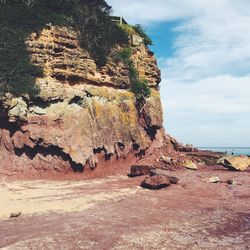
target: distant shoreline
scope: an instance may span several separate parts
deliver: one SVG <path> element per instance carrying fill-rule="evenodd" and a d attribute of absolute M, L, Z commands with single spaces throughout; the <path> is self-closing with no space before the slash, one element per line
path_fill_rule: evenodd
<path fill-rule="evenodd" d="M 207 150 L 217 152 L 227 153 L 229 155 L 236 155 L 234 156 L 245 155 L 250 156 L 250 147 L 198 147 L 198 149 L 203 150 Z"/>
<path fill-rule="evenodd" d="M 197 147 L 200 148 L 232 148 L 230 149 L 237 148 L 245 148 L 250 149 L 250 147 L 227 147 L 229 146 L 225 147 L 207 147 L 203 146 L 205 147 Z"/>

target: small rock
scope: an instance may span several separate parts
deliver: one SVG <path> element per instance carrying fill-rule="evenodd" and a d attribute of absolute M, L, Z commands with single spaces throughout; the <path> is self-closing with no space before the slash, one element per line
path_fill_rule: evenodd
<path fill-rule="evenodd" d="M 177 177 L 172 176 L 168 176 L 169 179 L 172 184 L 177 184 L 179 180 Z"/>
<path fill-rule="evenodd" d="M 198 168 L 196 164 L 192 161 L 190 160 L 186 160 L 188 161 L 185 161 L 183 165 L 188 169 L 193 170 L 198 170 Z"/>
<path fill-rule="evenodd" d="M 211 183 L 219 183 L 220 182 L 220 178 L 217 176 L 209 178 L 208 182 Z"/>
<path fill-rule="evenodd" d="M 229 180 L 226 182 L 230 185 L 237 185 L 237 182 L 234 180 Z"/>
<path fill-rule="evenodd" d="M 170 164 L 171 163 L 173 159 L 162 154 L 160 158 L 160 160 L 167 164 Z"/>
<path fill-rule="evenodd" d="M 144 175 L 148 175 L 150 174 L 150 170 L 154 169 L 153 168 L 152 166 L 146 165 L 132 165 L 130 168 L 130 173 L 127 175 L 130 177 L 135 177 Z"/>
<path fill-rule="evenodd" d="M 10 218 L 20 217 L 19 216 L 21 215 L 21 212 L 16 212 L 18 213 L 12 213 L 10 214 Z"/>
<path fill-rule="evenodd" d="M 167 176 L 163 175 L 153 175 L 155 176 L 146 177 L 144 181 L 141 183 L 141 187 L 148 189 L 159 189 L 164 188 L 172 184 L 171 183 L 170 179 Z"/>

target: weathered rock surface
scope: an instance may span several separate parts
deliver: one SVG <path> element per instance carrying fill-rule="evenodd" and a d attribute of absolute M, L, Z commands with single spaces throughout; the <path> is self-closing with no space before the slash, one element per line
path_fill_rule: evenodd
<path fill-rule="evenodd" d="M 144 181 L 141 183 L 141 187 L 149 189 L 159 189 L 164 188 L 172 184 L 171 183 L 170 179 L 167 176 L 163 175 L 153 175 L 155 176 L 146 177 Z"/>
<path fill-rule="evenodd" d="M 186 160 L 188 161 L 185 161 L 183 165 L 185 166 L 185 168 L 192 170 L 198 170 L 198 168 L 196 164 L 192 161 L 190 160 Z"/>
<path fill-rule="evenodd" d="M 222 158 L 217 162 L 225 167 L 230 169 L 231 170 L 243 171 L 250 167 L 250 158 L 246 156 L 227 156 Z"/>
<path fill-rule="evenodd" d="M 30 37 L 26 43 L 28 48 L 32 55 L 31 59 L 34 64 L 43 67 L 45 74 L 49 77 L 55 78 L 61 82 L 72 84 L 86 83 L 99 86 L 104 85 L 121 88 L 127 88 L 130 86 L 130 82 L 128 74 L 128 69 L 121 63 L 114 60 L 115 53 L 119 47 L 115 48 L 111 52 L 106 65 L 99 68 L 96 64 L 94 60 L 90 57 L 89 53 L 80 47 L 78 41 L 78 34 L 73 30 L 67 27 L 61 27 L 48 25 L 43 31 L 38 34 L 36 33 L 31 34 Z M 142 44 L 137 45 L 139 46 L 133 46 L 132 49 L 133 53 L 132 57 L 136 67 L 139 72 L 141 77 L 147 79 L 150 86 L 156 87 L 159 83 L 161 79 L 160 74 L 160 70 L 158 69 L 156 60 L 154 57 L 152 52 Z"/>
<path fill-rule="evenodd" d="M 196 162 L 200 162 L 205 164 L 211 166 L 217 165 L 218 160 L 224 156 L 225 154 L 220 152 L 216 152 L 205 150 L 206 151 L 201 150 L 197 150 L 197 151 L 190 152 L 186 152 L 185 155 L 190 158 L 194 161 Z"/>
<path fill-rule="evenodd" d="M 160 73 L 153 55 L 143 44 L 132 48 L 134 61 L 141 77 L 147 78 L 152 93 L 142 110 L 138 110 L 134 94 L 129 89 L 130 85 L 128 69 L 121 63 L 114 62 L 113 57 L 118 48 L 111 51 L 107 64 L 103 67 L 98 67 L 88 53 L 79 46 L 76 32 L 68 28 L 61 27 L 48 26 L 38 34 L 32 34 L 27 41 L 27 47 L 31 54 L 31 61 L 35 64 L 41 66 L 44 71 L 44 77 L 36 80 L 41 90 L 39 96 L 35 98 L 23 96 L 17 98 L 8 94 L 0 99 L 0 159 L 1 165 L 0 174 L 8 175 L 28 173 L 32 175 L 38 172 L 50 171 L 67 173 L 73 171 L 82 171 L 87 167 L 94 169 L 100 161 L 108 161 L 112 158 L 118 159 L 125 158 L 130 154 L 134 154 L 135 158 L 144 154 L 146 150 L 162 147 L 164 143 L 164 131 L 162 127 L 162 110 L 159 92 L 157 88 L 160 78 Z"/>

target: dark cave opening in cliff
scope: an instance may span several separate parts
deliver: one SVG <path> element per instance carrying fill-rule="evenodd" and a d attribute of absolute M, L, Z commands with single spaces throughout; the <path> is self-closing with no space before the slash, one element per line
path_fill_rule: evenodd
<path fill-rule="evenodd" d="M 99 148 L 94 148 L 93 151 L 94 154 L 103 154 L 104 156 L 105 161 L 110 161 L 112 156 L 113 156 L 113 153 L 108 153 L 106 149 L 103 147 L 97 147 Z"/>
<path fill-rule="evenodd" d="M 4 129 L 9 131 L 10 133 L 11 138 L 15 133 L 16 132 L 19 130 L 20 130 L 20 125 L 16 122 L 11 122 L 9 121 L 9 117 L 4 115 L 0 114 L 0 129 Z"/>
<path fill-rule="evenodd" d="M 145 129 L 146 132 L 152 141 L 155 140 L 157 132 L 160 128 L 160 127 L 153 125 L 154 126 L 149 126 L 146 128 Z"/>
<path fill-rule="evenodd" d="M 135 151 L 139 150 L 140 146 L 138 143 L 133 143 L 133 150 Z"/>
<path fill-rule="evenodd" d="M 125 144 L 120 142 L 117 143 L 117 144 L 119 148 L 119 149 L 123 151 L 125 148 Z"/>
<path fill-rule="evenodd" d="M 39 107 L 43 109 L 45 109 L 49 107 L 53 104 L 56 104 L 60 102 L 63 102 L 63 100 L 59 98 L 51 100 L 49 100 L 49 102 L 44 100 L 40 97 L 34 97 L 32 100 L 32 105 Z"/>
<path fill-rule="evenodd" d="M 111 153 L 107 153 L 109 154 L 105 154 L 105 161 L 110 161 L 112 156 L 114 155 Z"/>
<path fill-rule="evenodd" d="M 82 97 L 78 96 L 74 96 L 76 97 L 73 97 L 69 103 L 69 105 L 74 104 L 76 104 L 80 106 L 82 105 L 82 101 L 83 101 Z"/>
<path fill-rule="evenodd" d="M 24 154 L 32 160 L 36 157 L 36 155 L 40 154 L 45 157 L 49 156 L 49 155 L 58 157 L 62 159 L 64 161 L 66 161 L 70 163 L 70 165 L 74 172 L 82 172 L 84 171 L 84 167 L 82 164 L 78 164 L 74 162 L 68 154 L 64 152 L 63 151 L 60 147 L 52 145 L 46 146 L 37 145 L 33 148 L 30 147 L 26 145 L 20 149 L 16 148 L 15 149 L 15 154 L 20 157 Z"/>

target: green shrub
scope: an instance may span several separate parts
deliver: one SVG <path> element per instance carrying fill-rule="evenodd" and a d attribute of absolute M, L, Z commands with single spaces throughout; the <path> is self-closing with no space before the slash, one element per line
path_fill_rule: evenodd
<path fill-rule="evenodd" d="M 104 65 L 106 62 L 107 56 L 111 48 L 116 44 L 128 44 L 128 35 L 120 26 L 115 23 L 111 21 L 110 14 L 110 8 L 105 1 L 99 0 L 101 1 L 91 1 L 83 0 L 78 4 L 76 4 L 72 11 L 73 12 L 72 16 L 74 25 L 76 29 L 80 31 L 80 40 L 81 46 L 89 51 L 92 56 L 96 61 L 98 65 Z M 85 3 L 88 2 L 88 4 Z"/>
<path fill-rule="evenodd" d="M 151 39 L 147 34 L 144 28 L 139 24 L 138 24 L 134 26 L 126 24 L 122 24 L 124 25 L 120 26 L 122 30 L 123 28 L 124 32 L 126 32 L 129 36 L 136 35 L 136 34 L 142 37 L 143 39 L 144 45 L 146 46 L 153 45 L 153 43 Z"/>
<path fill-rule="evenodd" d="M 4 93 L 9 92 L 18 95 L 22 94 L 26 94 L 34 95 L 38 93 L 38 89 L 35 84 L 35 78 L 41 76 L 42 76 L 42 70 L 38 67 L 35 66 L 30 63 L 30 58 L 29 54 L 26 49 L 25 42 L 26 37 L 31 33 L 28 23 L 32 21 L 29 20 L 30 14 L 29 10 L 23 6 L 23 4 L 13 1 L 13 4 L 0 4 L 0 92 Z"/>
<path fill-rule="evenodd" d="M 151 91 L 147 84 L 147 80 L 143 79 L 143 80 L 139 78 L 139 74 L 135 67 L 133 62 L 131 58 L 132 54 L 132 52 L 131 48 L 124 48 L 116 53 L 114 57 L 115 57 L 116 60 L 121 61 L 123 62 L 126 67 L 128 67 L 129 71 L 129 77 L 131 84 L 131 90 L 135 95 L 136 99 L 139 100 L 143 98 L 147 98 L 151 95 Z"/>
<path fill-rule="evenodd" d="M 134 26 L 127 24 L 123 24 L 118 26 L 122 27 L 120 28 L 122 29 L 129 35 L 133 35 L 137 34 L 137 33 L 134 28 Z"/>
<path fill-rule="evenodd" d="M 117 52 L 116 53 L 114 56 L 115 61 L 121 61 L 127 66 L 129 66 L 131 64 L 131 60 L 132 52 L 131 48 L 125 48 Z"/>
<path fill-rule="evenodd" d="M 134 26 L 133 27 L 133 28 L 136 32 L 137 33 L 143 38 L 145 46 L 152 45 L 153 43 L 151 39 L 146 33 L 143 27 L 139 24 L 138 24 Z"/>
<path fill-rule="evenodd" d="M 147 84 L 148 84 L 147 80 L 143 79 L 144 80 L 138 80 L 132 84 L 131 89 L 131 90 L 135 95 L 137 99 L 147 98 L 151 95 L 151 91 Z"/>

